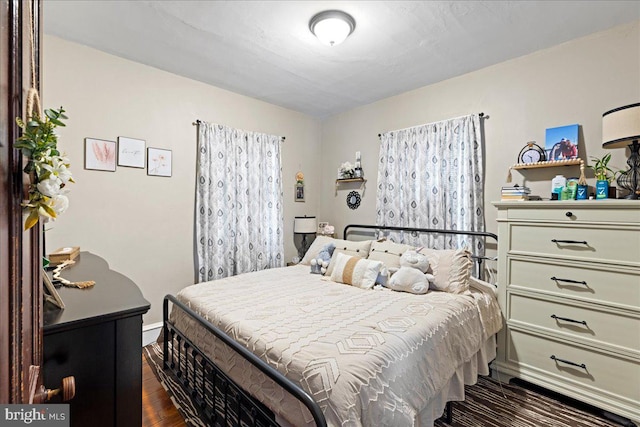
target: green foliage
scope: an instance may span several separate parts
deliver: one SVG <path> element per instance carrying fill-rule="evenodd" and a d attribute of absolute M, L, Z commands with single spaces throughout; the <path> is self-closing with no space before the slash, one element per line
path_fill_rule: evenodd
<path fill-rule="evenodd" d="M 57 147 L 58 137 L 55 132 L 56 127 L 65 127 L 64 121 L 69 118 L 64 114 L 65 110 L 61 107 L 57 109 L 45 109 L 43 118 L 36 114 L 25 123 L 21 118 L 16 118 L 16 123 L 22 130 L 22 134 L 16 141 L 14 147 L 20 149 L 27 159 L 27 163 L 23 170 L 30 176 L 31 181 L 29 187 L 29 200 L 22 206 L 30 212 L 25 221 L 25 231 L 38 223 L 40 216 L 55 219 L 58 213 L 62 212 L 66 207 L 60 205 L 60 197 L 68 204 L 68 199 L 62 195 L 62 190 L 67 182 L 73 182 L 70 172 L 64 172 L 64 179 L 60 178 L 60 171 L 66 171 L 69 161 L 62 157 Z M 45 180 L 56 182 L 55 189 L 45 191 L 49 196 L 45 195 L 39 189 L 37 185 Z"/>
<path fill-rule="evenodd" d="M 593 157 L 592 155 L 591 160 L 595 163 L 589 167 L 594 170 L 595 175 L 596 179 L 602 181 L 606 180 L 610 183 L 614 180 L 619 171 L 614 171 L 608 167 L 608 164 L 611 159 L 611 153 L 607 153 L 601 158 Z"/>
<path fill-rule="evenodd" d="M 40 161 L 50 149 L 49 155 L 57 156 L 61 155 L 57 149 L 57 136 L 54 131 L 57 126 L 63 127 L 66 125 L 61 121 L 69 118 L 64 114 L 65 110 L 61 106 L 58 110 L 54 109 L 46 109 L 44 112 L 46 117 L 42 120 L 36 115 L 26 123 L 20 118 L 16 118 L 16 123 L 23 131 L 22 135 L 17 140 L 15 147 L 21 149 L 23 153 L 29 160 L 23 171 L 29 174 L 35 170 L 35 162 Z"/>

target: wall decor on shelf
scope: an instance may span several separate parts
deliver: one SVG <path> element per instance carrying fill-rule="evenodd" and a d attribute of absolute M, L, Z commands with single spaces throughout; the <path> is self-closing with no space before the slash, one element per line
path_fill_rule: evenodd
<path fill-rule="evenodd" d="M 546 159 L 550 161 L 559 160 L 569 160 L 578 158 L 578 145 L 579 125 L 576 124 L 559 127 L 546 129 L 545 138 Z"/>
<path fill-rule="evenodd" d="M 145 147 L 146 143 L 145 140 L 118 136 L 118 152 L 117 165 L 127 167 L 140 168 L 144 169 L 145 165 Z"/>
<path fill-rule="evenodd" d="M 172 177 L 172 151 L 167 149 L 162 149 L 149 147 L 147 150 L 147 175 L 151 176 Z"/>
<path fill-rule="evenodd" d="M 110 171 L 115 173 L 116 167 L 116 142 L 112 141 L 90 138 L 85 138 L 85 169 L 90 170 Z"/>

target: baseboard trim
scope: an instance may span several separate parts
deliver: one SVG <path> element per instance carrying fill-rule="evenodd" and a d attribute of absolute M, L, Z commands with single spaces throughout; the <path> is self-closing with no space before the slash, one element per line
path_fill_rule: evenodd
<path fill-rule="evenodd" d="M 142 330 L 142 345 L 143 347 L 155 341 L 158 337 L 163 324 L 162 322 L 159 322 L 147 325 L 143 325 Z"/>

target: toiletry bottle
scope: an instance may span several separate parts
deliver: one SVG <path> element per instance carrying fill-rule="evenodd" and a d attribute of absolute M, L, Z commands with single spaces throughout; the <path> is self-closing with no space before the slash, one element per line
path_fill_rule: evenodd
<path fill-rule="evenodd" d="M 562 190 L 566 185 L 566 178 L 562 175 L 557 175 L 553 178 L 552 183 L 552 193 L 557 193 L 558 195 L 558 199 L 561 199 L 561 194 Z"/>

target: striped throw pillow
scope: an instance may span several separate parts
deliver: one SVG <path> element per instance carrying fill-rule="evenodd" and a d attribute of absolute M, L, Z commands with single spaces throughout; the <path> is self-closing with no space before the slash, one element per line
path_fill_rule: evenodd
<path fill-rule="evenodd" d="M 338 253 L 335 262 L 334 268 L 331 274 L 331 280 L 336 282 L 343 283 L 358 287 L 364 289 L 371 289 L 375 284 L 382 265 L 382 261 L 375 261 L 364 259 L 359 257 L 346 255 L 342 253 Z"/>

